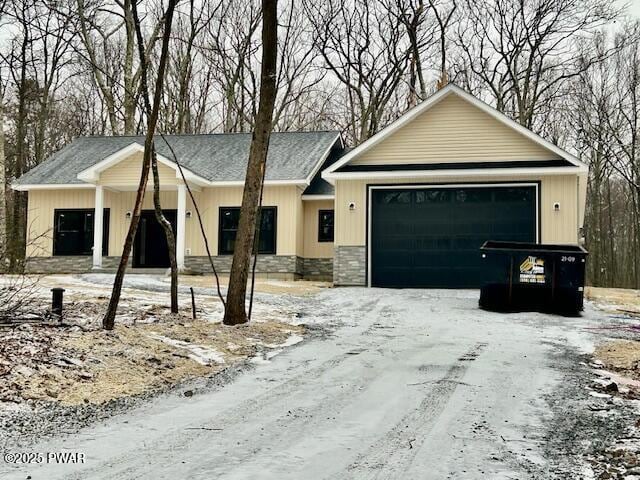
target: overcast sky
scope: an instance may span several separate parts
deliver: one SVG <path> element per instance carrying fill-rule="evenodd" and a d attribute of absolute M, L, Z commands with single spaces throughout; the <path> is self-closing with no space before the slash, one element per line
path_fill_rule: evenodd
<path fill-rule="evenodd" d="M 629 2 L 630 6 L 630 13 L 634 14 L 638 17 L 640 17 L 640 0 L 632 0 Z"/>

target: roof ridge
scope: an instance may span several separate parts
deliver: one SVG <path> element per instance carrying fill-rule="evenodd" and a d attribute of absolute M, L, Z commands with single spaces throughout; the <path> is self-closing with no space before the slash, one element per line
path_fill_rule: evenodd
<path fill-rule="evenodd" d="M 158 133 L 154 136 L 163 137 L 185 137 L 192 136 L 196 137 L 207 136 L 220 136 L 243 135 L 251 135 L 253 132 L 214 132 L 212 133 L 191 133 L 169 134 L 162 134 Z M 311 130 L 307 131 L 299 130 L 295 130 L 291 131 L 275 131 L 271 133 L 275 135 L 282 134 L 300 134 L 327 133 L 340 134 L 340 130 Z M 83 138 L 134 138 L 145 137 L 145 134 L 138 134 L 134 135 L 84 135 L 77 137 L 78 139 Z"/>

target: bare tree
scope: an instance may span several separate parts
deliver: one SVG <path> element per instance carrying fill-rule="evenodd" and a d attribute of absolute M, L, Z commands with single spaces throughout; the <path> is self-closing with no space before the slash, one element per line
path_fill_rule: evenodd
<path fill-rule="evenodd" d="M 398 25 L 403 26 L 407 34 L 409 45 L 409 78 L 408 83 L 409 91 L 407 97 L 407 107 L 413 107 L 420 100 L 427 97 L 427 85 L 423 63 L 423 57 L 425 50 L 431 44 L 432 30 L 427 24 L 428 9 L 423 0 L 396 0 L 387 4 L 387 8 L 390 14 L 394 16 Z"/>
<path fill-rule="evenodd" d="M 5 92 L 6 87 L 0 75 L 0 255 L 0 271 L 3 271 L 9 266 L 4 263 L 8 260 L 7 255 L 7 231 L 6 227 L 7 211 L 7 203 L 6 192 L 7 186 L 6 177 L 6 173 L 5 136 L 4 130 L 5 116 L 4 110 Z"/>
<path fill-rule="evenodd" d="M 160 180 L 158 168 L 158 161 L 152 136 L 150 157 L 152 176 L 153 174 L 153 198 L 155 215 L 156 219 L 164 230 L 167 244 L 171 275 L 170 293 L 171 313 L 178 313 L 178 272 L 176 256 L 176 243 L 175 236 L 170 223 L 163 214 L 160 198 Z M 145 51 L 142 29 L 136 2 L 131 3 L 131 14 L 137 39 L 141 76 L 141 95 L 143 102 L 145 111 L 148 118 L 147 128 L 155 132 L 156 125 L 151 123 L 151 118 L 154 113 L 151 103 L 148 85 L 148 74 L 147 55 Z M 156 110 L 156 116 L 158 116 L 159 104 Z"/>
<path fill-rule="evenodd" d="M 313 26 L 314 41 L 325 63 L 325 67 L 339 80 L 346 90 L 343 94 L 346 102 L 346 111 L 342 112 L 346 121 L 345 132 L 357 145 L 378 131 L 390 102 L 404 77 L 411 49 L 403 28 L 394 20 L 399 14 L 393 13 L 379 3 L 362 0 L 349 1 L 345 0 L 329 0 L 325 2 L 306 1 L 305 5 L 308 17 Z"/>
<path fill-rule="evenodd" d="M 163 21 L 164 27 L 162 37 L 162 45 L 152 104 L 147 120 L 147 129 L 145 140 L 143 161 L 141 175 L 130 225 L 128 230 L 119 264 L 114 281 L 112 292 L 107 310 L 103 319 L 103 328 L 110 330 L 114 328 L 115 318 L 120 297 L 123 281 L 141 213 L 144 196 L 154 153 L 154 136 L 159 114 L 160 103 L 163 92 L 165 71 L 168 59 L 169 42 L 171 31 L 174 10 L 178 0 L 169 0 Z"/>
<path fill-rule="evenodd" d="M 457 8 L 457 0 L 451 0 L 451 6 L 447 12 L 444 6 L 441 12 L 437 0 L 429 0 L 429 3 L 432 8 L 438 24 L 440 40 L 440 87 L 444 86 L 448 79 L 447 64 L 446 60 L 447 56 L 446 41 L 448 30 L 453 19 Z"/>
<path fill-rule="evenodd" d="M 261 13 L 257 3 L 252 0 L 232 0 L 223 2 L 223 6 L 207 25 L 201 48 L 205 61 L 212 65 L 214 81 L 222 96 L 218 109 L 222 132 L 242 132 L 252 127 L 252 123 L 256 113 L 257 87 L 257 80 L 252 70 L 251 57 L 258 48 L 254 35 L 260 25 Z"/>
<path fill-rule="evenodd" d="M 245 303 L 247 283 L 251 256 L 255 243 L 255 233 L 260 216 L 259 208 L 261 191 L 265 176 L 268 147 L 273 124 L 272 120 L 277 91 L 276 87 L 277 77 L 277 0 L 262 0 L 262 62 L 260 82 L 260 99 L 250 149 L 237 234 L 235 242 L 224 321 L 229 326 L 248 322 Z"/>
<path fill-rule="evenodd" d="M 102 96 L 107 113 L 112 134 L 135 134 L 136 121 L 135 117 L 140 86 L 141 69 L 135 62 L 135 25 L 132 16 L 132 0 L 76 0 L 75 10 L 68 13 L 69 17 L 77 20 L 78 28 L 84 49 L 83 55 Z M 153 27 L 144 51 L 151 52 L 163 22 L 157 21 Z"/>
<path fill-rule="evenodd" d="M 205 118 L 213 84 L 213 66 L 202 58 L 201 52 L 197 42 L 202 39 L 205 30 L 223 7 L 223 2 L 208 2 L 198 5 L 192 0 L 186 3 L 185 9 L 177 9 L 170 60 L 167 73 L 167 86 L 163 109 L 163 114 L 161 120 L 164 126 L 162 130 L 169 133 L 199 133 L 205 125 Z"/>
<path fill-rule="evenodd" d="M 612 59 L 605 59 L 578 77 L 575 81 L 571 92 L 574 102 L 573 108 L 568 109 L 572 114 L 570 120 L 577 132 L 575 147 L 581 157 L 588 162 L 590 167 L 589 174 L 588 202 L 585 214 L 585 233 L 589 247 L 590 257 L 588 265 L 590 280 L 597 285 L 612 283 L 617 275 L 616 260 L 614 252 L 617 239 L 612 234 L 612 224 L 605 212 L 607 208 L 611 216 L 611 187 L 610 178 L 614 173 L 611 163 L 611 145 L 615 142 L 610 127 L 610 116 L 615 116 L 615 84 L 617 80 Z M 583 47 L 604 56 L 607 48 L 605 35 L 600 35 Z"/>
<path fill-rule="evenodd" d="M 620 15 L 612 0 L 541 0 L 537 2 L 513 2 L 509 0 L 493 0 L 480 4 L 472 0 L 467 0 L 463 3 L 462 20 L 458 25 L 457 46 L 463 54 L 457 67 L 458 72 L 470 70 L 495 101 L 498 109 L 513 117 L 525 127 L 535 129 L 534 123 L 538 115 L 549 107 L 562 85 L 589 69 L 599 59 L 595 55 L 585 57 L 586 52 L 578 49 L 582 36 L 591 34 Z"/>

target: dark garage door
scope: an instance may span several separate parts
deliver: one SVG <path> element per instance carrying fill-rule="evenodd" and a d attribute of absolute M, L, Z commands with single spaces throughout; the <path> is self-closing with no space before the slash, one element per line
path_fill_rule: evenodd
<path fill-rule="evenodd" d="M 533 186 L 511 187 L 483 186 L 485 187 L 386 189 L 373 188 L 371 198 L 371 285 L 387 287 L 417 287 L 472 288 L 480 287 L 482 275 L 478 248 L 487 240 L 536 242 L 536 192 Z"/>

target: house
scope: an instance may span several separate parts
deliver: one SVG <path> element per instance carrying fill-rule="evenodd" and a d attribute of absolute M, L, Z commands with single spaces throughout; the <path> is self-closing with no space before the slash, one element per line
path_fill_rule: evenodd
<path fill-rule="evenodd" d="M 116 268 L 130 221 L 142 164 L 144 136 L 80 137 L 24 175 L 12 187 L 28 191 L 28 223 L 27 270 L 31 272 L 79 272 L 100 269 L 112 272 Z M 333 196 L 331 187 L 320 178 L 320 169 L 328 159 L 335 158 L 343 150 L 339 132 L 273 133 L 270 145 L 263 198 L 258 271 L 282 278 L 331 278 L 333 247 Z M 211 272 L 195 209 L 171 150 L 179 159 L 184 175 L 200 211 L 212 254 L 220 271 L 229 271 L 238 221 L 251 134 L 215 134 L 211 135 L 170 135 L 156 138 L 162 206 L 176 233 L 177 260 L 179 268 L 194 272 Z M 167 268 L 169 261 L 164 233 L 154 217 L 152 188 L 154 180 L 150 177 L 142 214 L 130 261 L 133 269 Z"/>
<path fill-rule="evenodd" d="M 584 215 L 588 168 L 584 163 L 452 84 L 441 90 L 353 150 L 345 151 L 338 132 L 274 133 L 270 145 L 264 195 L 258 272 L 290 278 L 333 278 L 335 284 L 392 287 L 478 287 L 482 274 L 478 248 L 487 239 L 560 244 L 578 244 Z M 114 269 L 127 228 L 141 166 L 142 137 L 81 137 L 18 180 L 13 188 L 29 191 L 28 224 L 30 228 L 29 271 L 83 271 L 93 268 Z M 250 139 L 248 134 L 166 136 L 183 166 L 186 180 L 194 192 L 215 260 L 221 271 L 229 271 Z M 155 141 L 159 155 L 163 207 L 176 227 L 179 265 L 195 272 L 209 271 L 194 209 L 167 144 L 160 138 Z M 166 244 L 151 211 L 144 210 L 132 257 L 132 268 L 167 266 Z M 146 196 L 144 209 L 152 209 L 151 195 Z"/>

